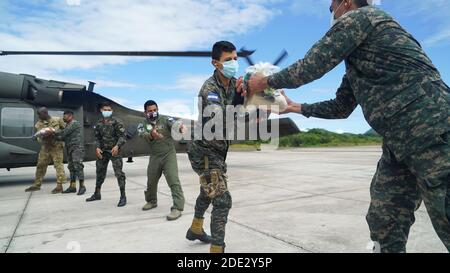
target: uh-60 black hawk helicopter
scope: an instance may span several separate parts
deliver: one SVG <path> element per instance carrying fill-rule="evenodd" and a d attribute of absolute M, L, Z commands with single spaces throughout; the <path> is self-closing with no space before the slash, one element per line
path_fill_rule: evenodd
<path fill-rule="evenodd" d="M 83 122 L 83 139 L 86 153 L 85 161 L 96 161 L 93 126 L 99 118 L 98 103 L 106 101 L 113 105 L 115 116 L 120 118 L 124 123 L 126 128 L 127 143 L 122 150 L 122 155 L 128 158 L 128 162 L 132 162 L 132 157 L 145 156 L 149 155 L 149 149 L 143 139 L 136 137 L 138 124 L 143 122 L 144 118 L 143 112 L 136 111 L 125 107 L 101 95 L 94 92 L 94 83 L 90 81 L 88 86 L 58 81 L 41 79 L 31 75 L 0 72 L 0 168 L 10 169 L 19 167 L 36 166 L 40 146 L 38 142 L 33 139 L 34 131 L 34 126 L 38 118 L 35 110 L 42 106 L 48 106 L 50 115 L 59 116 L 66 110 L 73 111 L 76 119 Z M 163 52 L 135 51 L 131 52 L 89 51 L 0 51 L 0 56 L 15 55 L 70 55 L 93 56 L 129 56 L 147 57 L 151 56 L 162 57 L 211 57 L 211 51 Z M 280 137 L 300 132 L 295 123 L 289 118 L 278 119 Z M 238 52 L 238 56 L 245 58 L 249 64 L 254 65 L 250 57 L 254 52 L 243 49 Z M 177 152 L 186 152 L 188 141 L 182 140 L 175 143 Z M 193 128 L 195 121 L 181 119 L 186 126 Z M 287 56 L 285 50 L 273 64 L 278 64 Z M 267 127 L 272 128 L 270 119 Z M 177 121 L 181 118 L 172 117 Z"/>

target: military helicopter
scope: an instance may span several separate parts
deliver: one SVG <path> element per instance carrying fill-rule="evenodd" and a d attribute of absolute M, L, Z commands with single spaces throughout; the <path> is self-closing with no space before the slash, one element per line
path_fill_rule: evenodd
<path fill-rule="evenodd" d="M 58 81 L 41 79 L 31 75 L 0 72 L 0 168 L 5 168 L 9 171 L 12 168 L 36 166 L 40 145 L 32 138 L 34 134 L 34 125 L 38 119 L 36 112 L 37 108 L 44 106 L 48 107 L 50 116 L 61 116 L 66 109 L 74 112 L 75 118 L 83 123 L 83 140 L 86 152 L 85 161 L 96 161 L 93 127 L 99 117 L 98 106 L 99 102 L 110 102 L 114 110 L 115 116 L 120 118 L 124 122 L 126 129 L 127 143 L 122 150 L 123 157 L 128 158 L 128 162 L 133 162 L 132 157 L 149 156 L 149 149 L 145 142 L 137 136 L 137 127 L 144 119 L 143 112 L 130 109 L 94 92 L 95 82 L 89 82 L 88 86 Z M 0 56 L 15 55 L 69 55 L 96 56 L 179 57 L 211 57 L 211 51 L 162 52 L 156 51 L 121 51 L 117 52 L 109 51 L 0 51 Z M 300 131 L 294 122 L 288 118 L 280 118 L 279 123 L 280 136 L 295 134 Z M 245 58 L 250 65 L 254 64 L 250 57 L 254 52 L 242 49 L 238 52 L 238 56 Z M 175 143 L 177 152 L 186 152 L 188 141 L 182 140 Z M 193 128 L 196 121 L 181 119 L 184 124 Z M 285 50 L 273 64 L 278 64 L 287 56 Z M 269 119 L 269 131 L 272 126 Z M 172 117 L 176 120 L 181 120 L 177 117 Z"/>

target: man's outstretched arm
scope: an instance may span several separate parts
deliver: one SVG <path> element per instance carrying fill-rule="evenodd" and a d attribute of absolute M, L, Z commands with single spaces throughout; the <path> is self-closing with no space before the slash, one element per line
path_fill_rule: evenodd
<path fill-rule="evenodd" d="M 313 117 L 325 119 L 344 119 L 350 116 L 350 115 L 358 105 L 346 76 L 344 76 L 342 83 L 336 93 L 336 98 L 328 101 L 325 101 L 312 104 L 301 104 L 295 103 L 288 99 L 289 107 L 285 113 L 295 112 L 303 115 L 306 117 Z"/>
<path fill-rule="evenodd" d="M 360 12 L 355 12 L 344 17 L 320 40 L 310 49 L 304 58 L 283 70 L 267 78 L 267 84 L 271 87 L 276 89 L 289 88 L 297 88 L 320 78 L 331 70 L 344 60 L 357 48 L 364 42 L 373 28 L 369 20 L 366 15 Z"/>

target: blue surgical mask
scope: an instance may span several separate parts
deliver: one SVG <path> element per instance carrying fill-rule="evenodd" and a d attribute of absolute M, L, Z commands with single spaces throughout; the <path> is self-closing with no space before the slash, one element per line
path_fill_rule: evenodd
<path fill-rule="evenodd" d="M 221 71 L 224 76 L 229 79 L 230 79 L 236 76 L 239 69 L 239 65 L 238 61 L 234 60 L 229 60 L 231 61 L 224 62 L 222 63 L 223 67 L 223 68 Z"/>
<path fill-rule="evenodd" d="M 105 118 L 110 118 L 112 115 L 112 111 L 102 111 L 102 116 Z"/>

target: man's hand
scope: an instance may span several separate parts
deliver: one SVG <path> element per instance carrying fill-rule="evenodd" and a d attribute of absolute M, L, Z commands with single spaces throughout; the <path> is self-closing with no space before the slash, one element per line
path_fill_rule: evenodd
<path fill-rule="evenodd" d="M 259 73 L 257 73 L 252 75 L 248 81 L 247 86 L 247 90 L 245 90 L 244 95 L 245 96 L 250 96 L 253 94 L 260 93 L 262 92 L 269 87 L 267 81 L 267 77 Z"/>
<path fill-rule="evenodd" d="M 55 129 L 54 129 L 50 127 L 46 129 L 44 135 L 47 136 L 51 136 L 55 134 Z"/>
<path fill-rule="evenodd" d="M 296 113 L 301 114 L 301 104 L 293 102 L 290 98 L 287 97 L 284 91 L 281 91 L 281 93 L 285 98 L 288 105 L 288 107 L 283 111 L 278 114 L 281 114 Z"/>
<path fill-rule="evenodd" d="M 152 130 L 151 135 L 154 140 L 159 140 L 163 138 L 164 136 L 161 134 L 157 132 L 156 128 Z"/>
<path fill-rule="evenodd" d="M 54 129 L 49 127 L 50 128 L 45 128 L 40 130 L 38 134 L 44 139 L 48 140 L 49 139 L 54 136 L 55 131 Z"/>
<path fill-rule="evenodd" d="M 237 93 L 241 93 L 239 94 L 244 95 L 245 92 L 244 87 L 243 80 L 244 82 L 243 77 L 239 77 L 237 80 L 236 85 L 236 89 Z"/>
<path fill-rule="evenodd" d="M 119 146 L 116 145 L 116 147 L 115 145 L 111 151 L 112 156 L 115 157 L 119 154 Z"/>
<path fill-rule="evenodd" d="M 102 154 L 103 152 L 100 148 L 96 148 L 96 155 L 98 159 L 102 159 L 103 158 Z"/>
<path fill-rule="evenodd" d="M 179 128 L 179 132 L 182 134 L 185 134 L 187 129 L 185 125 L 183 124 L 181 124 Z"/>

